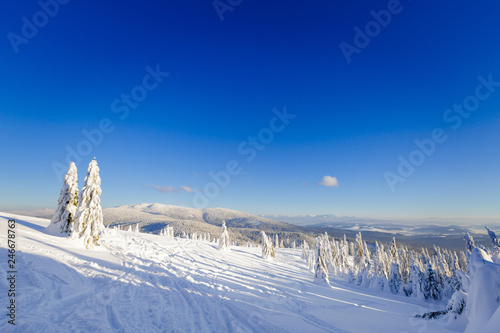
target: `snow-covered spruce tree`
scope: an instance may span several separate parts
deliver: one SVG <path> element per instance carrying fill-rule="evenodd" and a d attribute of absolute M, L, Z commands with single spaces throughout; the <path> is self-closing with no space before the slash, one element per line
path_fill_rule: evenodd
<path fill-rule="evenodd" d="M 394 236 L 388 248 L 389 253 L 388 251 L 389 261 L 390 263 L 394 262 L 394 260 L 397 254 L 398 253 L 397 248 L 395 237 Z"/>
<path fill-rule="evenodd" d="M 103 217 L 100 201 L 100 196 L 102 192 L 100 187 L 101 181 L 99 174 L 99 168 L 95 159 L 90 162 L 85 179 L 84 187 L 80 193 L 79 204 L 75 219 L 71 233 L 72 238 L 82 239 L 83 243 L 86 248 L 91 248 L 94 246 L 100 246 L 100 233 L 104 230 Z"/>
<path fill-rule="evenodd" d="M 322 237 L 322 243 L 324 254 L 325 260 L 325 264 L 328 266 L 326 267 L 331 266 L 332 254 L 332 248 L 330 240 L 328 235 L 326 231 L 321 237 Z"/>
<path fill-rule="evenodd" d="M 76 165 L 71 161 L 63 181 L 64 182 L 59 194 L 58 205 L 54 215 L 51 220 L 51 224 L 46 228 L 51 231 L 69 234 L 74 223 L 76 213 L 78 206 L 78 178 Z"/>
<path fill-rule="evenodd" d="M 452 272 L 457 272 L 455 271 L 461 270 L 459 258 L 458 257 L 456 251 L 454 251 L 452 255 L 452 262 L 451 266 Z"/>
<path fill-rule="evenodd" d="M 400 290 L 401 282 L 401 280 L 399 272 L 399 265 L 397 259 L 392 263 L 391 268 L 389 280 L 389 287 L 390 291 L 394 294 L 398 294 Z"/>
<path fill-rule="evenodd" d="M 452 296 L 448 302 L 446 310 L 447 314 L 448 317 L 456 320 L 457 319 L 463 314 L 466 307 L 467 299 L 467 294 L 461 290 L 457 290 Z"/>
<path fill-rule="evenodd" d="M 314 267 L 316 260 L 316 253 L 314 249 L 310 249 L 312 250 L 308 251 L 307 259 L 306 260 L 308 269 L 313 272 L 314 272 Z"/>
<path fill-rule="evenodd" d="M 326 251 L 324 243 L 324 239 L 321 237 L 317 237 L 316 240 L 315 252 L 316 254 L 316 260 L 314 268 L 315 280 L 321 283 L 327 283 L 329 286 L 329 278 L 328 269 L 326 263 Z"/>
<path fill-rule="evenodd" d="M 225 221 L 223 221 L 221 232 L 219 239 L 218 249 L 221 250 L 230 250 L 230 241 L 226 225 Z"/>
<path fill-rule="evenodd" d="M 460 269 L 464 272 L 466 272 L 467 266 L 467 259 L 466 255 L 464 251 L 460 251 L 459 253 L 460 253 L 459 263 Z"/>
<path fill-rule="evenodd" d="M 350 241 L 352 242 L 347 243 L 349 244 L 349 254 L 350 256 L 354 256 L 355 255 L 355 251 L 354 242 Z"/>
<path fill-rule="evenodd" d="M 274 246 L 271 240 L 267 236 L 264 231 L 261 231 L 262 241 L 262 258 L 264 259 L 275 258 L 275 255 Z"/>
<path fill-rule="evenodd" d="M 488 233 L 492 245 L 491 254 L 493 262 L 500 264 L 500 241 L 492 230 L 487 227 L 485 227 Z"/>
<path fill-rule="evenodd" d="M 174 230 L 172 226 L 168 225 L 167 226 L 165 230 L 165 236 L 170 237 L 174 237 Z"/>
<path fill-rule="evenodd" d="M 430 261 L 428 261 L 425 273 L 424 280 L 424 296 L 426 299 L 431 298 L 435 300 L 437 300 L 441 299 L 441 290 L 438 282 L 436 278 L 435 272 Z"/>
<path fill-rule="evenodd" d="M 360 232 L 356 235 L 355 242 L 355 251 L 354 255 L 355 265 L 359 265 L 358 266 L 363 262 L 364 256 L 364 249 L 362 237 L 361 232 Z"/>
<path fill-rule="evenodd" d="M 349 262 L 349 245 L 345 233 L 344 236 L 342 243 L 340 255 L 340 259 L 341 265 L 340 263 L 341 272 L 344 274 L 348 272 L 350 267 Z"/>
<path fill-rule="evenodd" d="M 309 246 L 307 242 L 304 239 L 303 244 L 302 248 L 303 248 L 302 254 L 302 258 L 305 259 L 307 258 L 309 250 Z"/>
<path fill-rule="evenodd" d="M 408 282 L 410 278 L 410 269 L 409 267 L 410 263 L 410 255 L 407 247 L 402 245 L 399 249 L 398 257 L 399 271 L 401 282 L 401 283 L 405 285 L 409 283 Z"/>
<path fill-rule="evenodd" d="M 330 258 L 328 258 L 329 264 L 330 262 L 331 269 L 334 275 L 337 275 L 340 271 L 340 251 L 339 242 L 333 239 L 331 245 Z"/>
<path fill-rule="evenodd" d="M 384 268 L 383 258 L 381 254 L 383 253 L 383 249 L 381 252 L 380 246 L 376 240 L 375 243 L 375 252 L 373 256 L 373 260 L 372 264 L 373 268 L 373 273 L 378 276 L 383 276 Z"/>
<path fill-rule="evenodd" d="M 470 261 L 470 255 L 473 249 L 477 247 L 476 246 L 472 236 L 468 233 L 464 236 L 466 251 L 465 250 L 466 262 L 466 272 L 470 277 L 470 269 L 469 265 Z"/>
<path fill-rule="evenodd" d="M 424 299 L 425 297 L 423 292 L 424 286 L 424 275 L 419 261 L 415 258 L 412 262 L 410 269 L 410 280 L 409 285 L 406 289 L 406 294 L 411 295 L 419 299 Z"/>
<path fill-rule="evenodd" d="M 500 247 L 500 242 L 497 237 L 495 233 L 491 229 L 486 226 L 485 227 L 488 233 L 489 238 L 490 236 L 490 242 L 491 240 L 492 247 L 496 248 Z"/>
<path fill-rule="evenodd" d="M 469 254 L 475 247 L 475 243 L 472 236 L 468 233 L 465 234 L 464 239 L 466 243 L 466 249 Z"/>

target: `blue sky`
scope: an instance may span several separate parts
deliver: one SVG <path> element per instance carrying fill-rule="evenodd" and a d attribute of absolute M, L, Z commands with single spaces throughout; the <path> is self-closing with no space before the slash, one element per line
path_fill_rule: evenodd
<path fill-rule="evenodd" d="M 0 167 L 0 210 L 55 208 L 62 183 L 53 165 L 68 166 L 68 148 L 85 152 L 76 159 L 81 187 L 89 161 L 95 156 L 101 169 L 103 207 L 151 202 L 193 207 L 195 195 L 205 197 L 204 206 L 229 208 L 259 214 L 332 214 L 372 217 L 500 217 L 500 88 L 495 85 L 500 79 L 500 22 L 497 17 L 500 4 L 493 1 L 477 4 L 467 1 L 440 3 L 429 1 L 322 1 L 300 2 L 280 1 L 218 1 L 219 14 L 211 1 L 155 1 L 110 3 L 73 1 L 63 4 L 42 0 L 54 17 L 41 13 L 42 7 L 35 1 L 12 2 L 0 15 L 2 38 L 0 45 L 0 145 L 2 160 Z M 435 146 L 430 156 L 414 153 L 414 170 L 407 178 L 398 173 L 401 155 L 406 161 L 417 148 L 415 140 L 428 140 L 439 127 L 447 138 Z M 226 169 L 229 160 L 238 164 L 227 185 L 217 185 L 209 175 Z M 467 103 L 475 110 L 462 115 L 453 110 L 453 105 Z M 83 131 L 102 132 L 89 147 Z M 358 49 L 347 58 L 340 47 L 342 42 Z M 295 117 L 284 122 L 272 119 L 284 110 Z M 260 136 L 267 142 L 253 149 L 249 138 Z M 121 97 L 133 94 L 141 101 L 127 105 Z M 389 184 L 386 172 L 405 180 Z M 105 133 L 98 128 L 103 121 L 112 129 Z M 357 39 L 355 27 L 369 35 Z M 373 11 L 386 21 L 375 23 Z M 250 148 L 255 150 L 255 158 L 248 162 Z M 24 26 L 37 23 L 35 32 Z M 161 72 L 156 81 L 150 72 Z"/>

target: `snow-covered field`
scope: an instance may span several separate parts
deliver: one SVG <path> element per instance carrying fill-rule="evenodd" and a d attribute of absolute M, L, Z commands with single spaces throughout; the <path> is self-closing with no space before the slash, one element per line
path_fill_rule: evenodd
<path fill-rule="evenodd" d="M 309 332 L 448 332 L 454 329 L 441 322 L 414 318 L 415 314 L 444 308 L 446 304 L 424 301 L 363 288 L 335 279 L 331 280 L 331 287 L 313 283 L 313 272 L 308 270 L 299 249 L 277 249 L 276 259 L 272 261 L 261 260 L 261 248 L 233 247 L 231 251 L 218 251 L 216 244 L 179 238 L 168 238 L 156 235 L 112 230 L 105 230 L 100 248 L 87 250 L 76 241 L 44 233 L 50 220 L 0 213 L 0 257 L 0 287 L 3 310 L 6 314 L 8 283 L 7 276 L 7 219 L 16 218 L 16 263 L 17 267 L 16 294 L 16 326 L 10 325 L 5 314 L 0 316 L 0 332 L 39 332 Z"/>

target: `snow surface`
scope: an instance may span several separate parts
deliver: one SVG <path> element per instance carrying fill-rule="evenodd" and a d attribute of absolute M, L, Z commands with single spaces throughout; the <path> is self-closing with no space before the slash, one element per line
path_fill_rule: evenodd
<path fill-rule="evenodd" d="M 103 234 L 101 247 L 88 250 L 71 239 L 45 233 L 45 229 L 50 220 L 0 213 L 0 222 L 4 230 L 0 234 L 0 256 L 5 258 L 0 266 L 0 285 L 2 304 L 6 304 L 7 271 L 6 226 L 8 218 L 16 218 L 17 315 L 15 328 L 7 322 L 8 316 L 0 315 L 0 332 L 282 332 L 448 332 L 453 331 L 441 322 L 414 318 L 415 314 L 443 309 L 444 303 L 429 302 L 359 287 L 340 280 L 330 279 L 331 287 L 313 283 L 314 276 L 301 257 L 302 249 L 276 249 L 276 260 L 262 260 L 260 248 L 232 247 L 230 252 L 217 250 L 217 244 L 186 239 L 107 229 Z"/>

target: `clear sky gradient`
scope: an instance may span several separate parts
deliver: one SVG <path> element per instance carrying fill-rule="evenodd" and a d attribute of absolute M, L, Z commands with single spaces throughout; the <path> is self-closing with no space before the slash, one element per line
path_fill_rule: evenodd
<path fill-rule="evenodd" d="M 500 82 L 500 3 L 495 2 L 409 0 L 395 1 L 218 1 L 216 10 L 212 1 L 82 1 L 58 2 L 42 0 L 43 7 L 36 1 L 9 2 L 0 13 L 0 151 L 0 210 L 55 208 L 62 181 L 55 165 L 66 169 L 70 158 L 77 163 L 81 188 L 89 161 L 95 156 L 101 169 L 103 207 L 149 202 L 195 207 L 195 195 L 206 197 L 206 207 L 223 207 L 259 214 L 332 214 L 372 217 L 500 217 Z M 415 139 L 426 143 L 438 127 L 444 132 L 427 152 L 416 152 Z M 209 174 L 226 170 L 229 160 L 234 172 L 217 185 Z M 284 121 L 275 116 L 285 109 L 292 116 Z M 406 162 L 412 157 L 417 166 L 401 166 L 400 155 Z M 454 109 L 453 105 L 465 103 L 471 111 Z M 81 131 L 95 133 L 92 144 Z M 390 185 L 387 172 L 399 179 Z M 68 157 L 68 149 L 84 153 Z"/>

